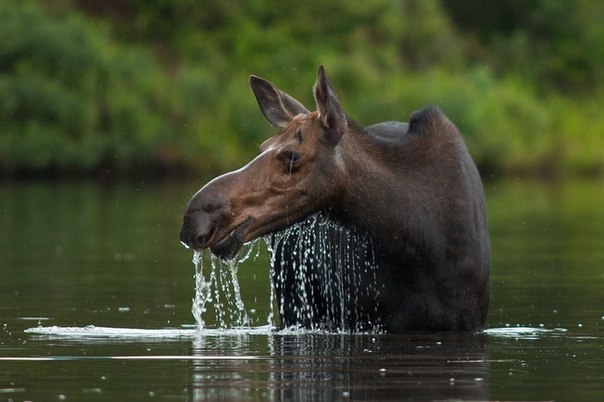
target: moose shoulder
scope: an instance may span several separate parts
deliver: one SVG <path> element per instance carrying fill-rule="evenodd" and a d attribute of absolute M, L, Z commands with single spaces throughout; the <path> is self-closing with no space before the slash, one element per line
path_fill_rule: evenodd
<path fill-rule="evenodd" d="M 337 223 L 370 237 L 376 268 L 374 275 L 378 291 L 370 297 L 348 297 L 339 303 L 354 302 L 364 304 L 357 311 L 371 312 L 346 318 L 357 321 L 354 325 L 336 329 L 371 327 L 377 323 L 384 331 L 480 331 L 484 324 L 489 304 L 489 249 L 485 201 L 480 177 L 458 130 L 439 109 L 429 106 L 413 114 L 408 123 L 389 122 L 363 127 L 351 121 L 345 113 L 322 67 L 318 71 L 314 94 L 317 110 L 310 113 L 301 103 L 263 79 L 252 76 L 250 82 L 261 110 L 269 122 L 280 128 L 280 132 L 260 145 L 261 153 L 241 169 L 215 178 L 195 194 L 187 205 L 180 237 L 184 243 L 196 249 L 210 248 L 216 255 L 226 258 L 234 256 L 245 242 L 282 230 L 318 212 L 323 212 Z M 296 286 L 318 287 L 311 281 L 301 277 L 295 259 L 287 256 L 289 244 L 284 244 L 280 267 L 287 282 L 275 284 L 282 304 L 281 319 L 285 325 L 334 328 L 334 316 L 326 323 L 325 298 L 310 299 L 314 312 L 309 319 L 301 319 L 282 305 L 296 305 L 288 298 Z M 319 259 L 314 264 L 315 274 L 327 275 L 333 267 Z M 315 237 L 317 242 L 338 243 L 338 237 L 326 233 L 323 238 Z M 363 284 L 349 288 L 346 292 L 364 294 Z M 360 252 L 349 248 L 348 253 Z"/>

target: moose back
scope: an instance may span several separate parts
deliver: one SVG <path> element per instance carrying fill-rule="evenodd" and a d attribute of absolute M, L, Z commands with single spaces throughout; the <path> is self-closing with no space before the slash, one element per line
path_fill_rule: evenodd
<path fill-rule="evenodd" d="M 368 312 L 339 320 L 327 314 L 328 305 L 317 296 L 309 301 L 314 312 L 310 319 L 302 319 L 283 305 L 293 305 L 291 290 L 301 286 L 315 286 L 304 278 L 297 259 L 288 257 L 289 243 L 283 243 L 279 268 L 287 283 L 277 283 L 283 324 L 314 328 L 340 329 L 376 327 L 389 332 L 416 331 L 481 331 L 486 318 L 489 300 L 489 245 L 484 192 L 478 171 L 457 128 L 439 109 L 430 105 L 412 114 L 408 123 L 385 122 L 363 127 L 351 120 L 344 111 L 321 65 L 313 91 L 317 109 L 311 112 L 299 102 L 263 79 L 251 75 L 250 84 L 262 112 L 268 121 L 281 131 L 261 144 L 259 155 L 242 168 L 215 178 L 199 190 L 186 206 L 180 237 L 182 242 L 197 250 L 208 248 L 220 258 L 233 258 L 245 242 L 285 229 L 319 212 L 341 226 L 368 237 L 372 243 L 371 257 L 375 262 L 375 294 L 365 297 L 341 296 L 337 303 L 357 303 L 356 311 Z M 328 274 L 334 267 L 326 260 L 314 258 L 315 273 Z M 366 296 L 367 289 L 361 282 L 345 290 L 355 296 Z M 327 232 L 322 236 L 315 236 L 315 241 L 336 244 L 340 238 Z M 367 253 L 366 249 L 360 250 L 348 247 L 347 253 Z M 343 328 L 336 323 L 351 320 L 356 321 Z M 322 289 L 310 289 L 320 296 Z M 367 256 L 353 256 L 362 261 Z"/>

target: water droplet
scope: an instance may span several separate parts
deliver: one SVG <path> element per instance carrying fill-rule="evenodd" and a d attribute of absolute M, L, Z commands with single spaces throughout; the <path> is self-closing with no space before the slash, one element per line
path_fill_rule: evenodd
<path fill-rule="evenodd" d="M 286 320 L 285 324 L 315 330 L 355 332 L 380 332 L 378 313 L 380 307 L 375 301 L 380 291 L 376 278 L 377 266 L 373 244 L 369 236 L 339 225 L 329 218 L 327 213 L 318 213 L 280 232 L 267 236 L 263 239 L 268 250 L 270 265 L 269 275 L 270 289 L 268 324 L 274 327 L 275 315 L 274 306 L 277 306 L 280 317 Z M 199 330 L 206 326 L 202 316 L 207 317 L 209 307 L 213 309 L 216 323 L 221 327 L 249 325 L 249 318 L 242 299 L 237 275 L 238 267 L 252 255 L 256 241 L 245 245 L 239 257 L 225 263 L 209 253 L 194 252 L 193 261 L 195 268 L 195 295 L 191 309 Z"/>
<path fill-rule="evenodd" d="M 311 216 L 305 220 L 282 231 L 265 238 L 271 259 L 271 276 L 274 280 L 278 298 L 279 312 L 282 316 L 287 313 L 286 320 L 313 330 L 321 330 L 355 332 L 379 331 L 379 327 L 372 323 L 377 322 L 374 316 L 379 307 L 374 303 L 361 303 L 361 297 L 374 301 L 379 293 L 375 273 L 377 265 L 374 259 L 373 245 L 369 236 L 357 232 L 336 223 L 329 218 L 327 213 L 320 213 Z"/>

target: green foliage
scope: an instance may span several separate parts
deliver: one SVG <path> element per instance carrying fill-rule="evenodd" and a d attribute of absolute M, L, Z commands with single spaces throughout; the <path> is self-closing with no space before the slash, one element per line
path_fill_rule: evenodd
<path fill-rule="evenodd" d="M 176 85 L 175 79 L 167 74 L 150 51 L 140 47 L 117 45 L 111 38 L 108 28 L 89 21 L 74 13 L 65 16 L 49 15 L 47 11 L 31 1 L 17 4 L 0 3 L 0 76 L 0 168 L 8 172 L 31 171 L 70 171 L 91 172 L 102 168 L 126 171 L 151 162 L 162 162 L 161 145 L 171 141 L 178 119 L 177 97 L 169 90 Z"/>
<path fill-rule="evenodd" d="M 604 118 L 598 110 L 603 98 L 604 29 L 601 23 L 604 9 L 598 1 L 552 2 L 546 0 L 497 2 L 485 8 L 480 1 L 346 1 L 268 2 L 261 0 L 206 1 L 176 0 L 90 2 L 83 0 L 59 0 L 51 1 L 0 2 L 0 174 L 71 172 L 77 173 L 151 171 L 182 168 L 213 173 L 238 166 L 257 152 L 257 145 L 274 132 L 263 119 L 248 88 L 247 77 L 251 73 L 263 76 L 312 108 L 311 88 L 318 64 L 324 64 L 348 113 L 363 124 L 392 119 L 406 120 L 411 112 L 427 103 L 437 104 L 460 127 L 474 156 L 485 172 L 525 172 L 549 174 L 566 171 L 598 175 L 604 168 Z"/>
<path fill-rule="evenodd" d="M 542 89 L 551 89 L 572 94 L 592 92 L 595 83 L 601 82 L 604 77 L 602 66 L 604 62 L 604 2 L 588 0 L 566 1 L 544 0 L 511 0 L 490 3 L 486 8 L 482 0 L 466 0 L 462 2 L 451 0 L 444 0 L 443 4 L 452 17 L 473 43 L 480 47 L 472 56 L 482 59 L 502 73 L 518 74 L 534 82 Z"/>

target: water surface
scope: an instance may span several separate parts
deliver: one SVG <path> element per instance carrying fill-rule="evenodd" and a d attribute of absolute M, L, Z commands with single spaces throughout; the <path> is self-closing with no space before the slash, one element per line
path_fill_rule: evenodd
<path fill-rule="evenodd" d="M 197 183 L 160 184 L 126 183 L 105 186 L 89 183 L 26 183 L 0 184 L 0 400 L 120 400 L 221 398 L 235 400 L 275 399 L 280 400 L 440 400 L 444 399 L 601 400 L 604 395 L 604 206 L 604 186 L 598 182 L 550 184 L 513 181 L 487 183 L 492 251 L 491 308 L 485 335 L 436 334 L 360 335 L 273 331 L 266 327 L 269 310 L 268 265 L 265 252 L 238 269 L 241 292 L 251 327 L 237 330 L 197 332 L 191 309 L 194 287 L 192 253 L 179 245 L 178 234 L 182 210 Z M 205 324 L 214 329 L 217 323 L 209 316 Z"/>

